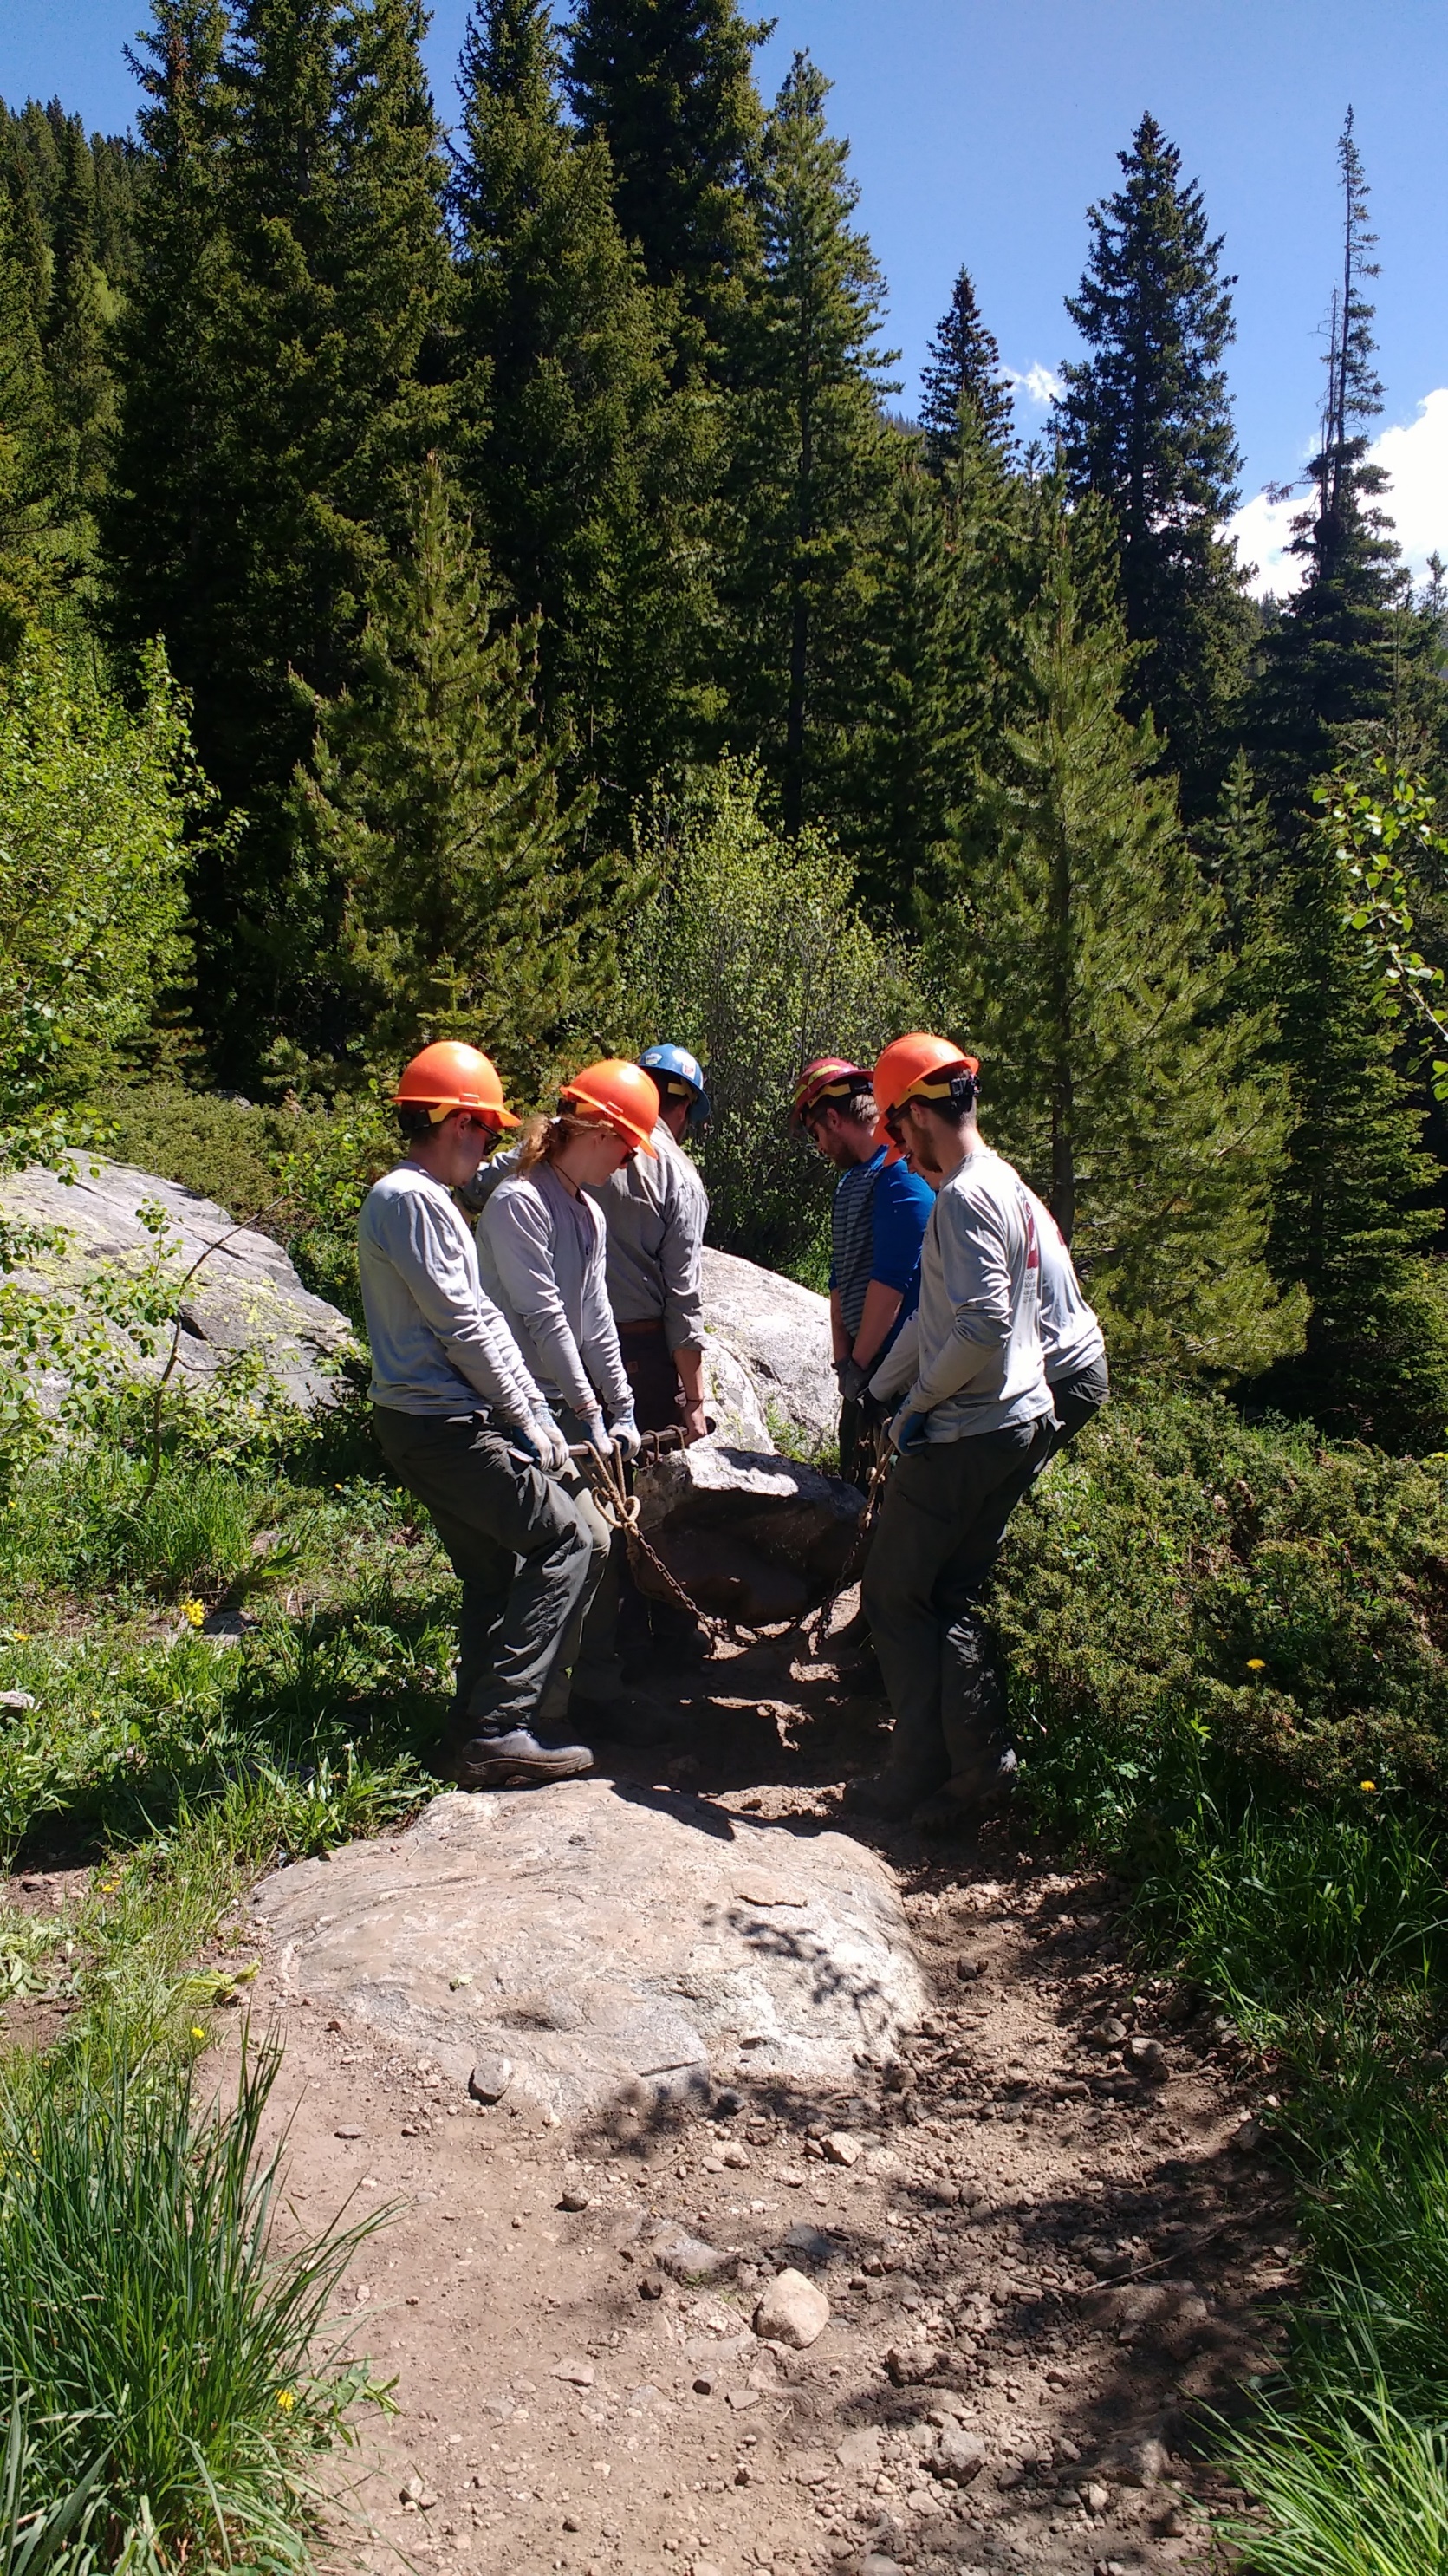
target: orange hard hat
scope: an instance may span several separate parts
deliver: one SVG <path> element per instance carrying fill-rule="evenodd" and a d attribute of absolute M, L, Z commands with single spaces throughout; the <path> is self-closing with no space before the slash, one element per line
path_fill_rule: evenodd
<path fill-rule="evenodd" d="M 895 1039 L 882 1051 L 875 1066 L 873 1087 L 881 1115 L 875 1141 L 883 1144 L 891 1142 L 886 1121 L 890 1113 L 899 1108 L 907 1098 L 948 1099 L 953 1079 L 979 1074 L 979 1060 L 964 1053 L 953 1041 L 930 1033 L 914 1032 Z"/>
<path fill-rule="evenodd" d="M 660 1095 L 654 1080 L 635 1063 L 620 1059 L 605 1059 L 585 1067 L 572 1081 L 561 1086 L 560 1098 L 573 1104 L 579 1113 L 611 1127 L 628 1144 L 656 1157 L 651 1135 L 660 1118 Z"/>
<path fill-rule="evenodd" d="M 404 1069 L 393 1097 L 393 1105 L 429 1107 L 437 1124 L 453 1110 L 465 1109 L 494 1122 L 498 1128 L 518 1128 L 519 1120 L 505 1107 L 500 1077 L 492 1061 L 480 1051 L 462 1042 L 446 1040 L 432 1043 L 419 1052 Z"/>
<path fill-rule="evenodd" d="M 870 1077 L 867 1070 L 847 1060 L 827 1057 L 812 1061 L 804 1067 L 797 1080 L 791 1103 L 790 1126 L 799 1126 L 814 1106 L 823 1100 L 831 1105 L 842 1104 L 852 1093 L 859 1094 L 869 1089 Z"/>

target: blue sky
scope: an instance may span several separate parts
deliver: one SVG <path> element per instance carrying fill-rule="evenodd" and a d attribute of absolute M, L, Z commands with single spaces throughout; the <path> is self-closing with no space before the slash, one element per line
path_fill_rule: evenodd
<path fill-rule="evenodd" d="M 1239 339 L 1230 359 L 1248 494 L 1294 474 L 1308 449 L 1319 396 L 1321 333 L 1334 271 L 1338 214 L 1333 145 L 1350 101 L 1371 186 L 1382 271 L 1376 294 L 1389 459 L 1400 475 L 1400 529 L 1413 558 L 1448 540 L 1448 389 L 1448 306 L 1441 144 L 1448 111 L 1448 16 L 1439 0 L 966 0 L 776 0 L 777 27 L 757 66 L 768 93 L 803 45 L 833 80 L 832 119 L 850 140 L 864 223 L 890 286 L 889 344 L 900 345 L 908 406 L 928 337 L 962 259 L 973 270 L 983 310 L 1015 372 L 1054 368 L 1072 344 L 1061 298 L 1078 280 L 1085 249 L 1084 208 L 1116 181 L 1115 154 L 1148 107 L 1180 146 L 1235 272 Z M 129 122 L 132 92 L 120 49 L 144 16 L 143 0 L 0 0 L 0 96 L 52 93 L 108 128 Z M 437 0 L 429 53 L 442 112 L 453 113 L 452 74 L 467 0 Z M 1279 530 L 1259 505 L 1244 523 L 1260 558 Z"/>

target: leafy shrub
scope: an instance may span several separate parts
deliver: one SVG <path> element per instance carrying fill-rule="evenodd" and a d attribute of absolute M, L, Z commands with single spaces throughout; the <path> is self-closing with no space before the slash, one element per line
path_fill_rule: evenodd
<path fill-rule="evenodd" d="M 1033 1788 L 1044 1810 L 1062 1824 L 1146 1835 L 1206 1785 L 1228 1822 L 1256 1795 L 1382 1796 L 1396 1789 L 1448 1794 L 1448 1461 L 1387 1458 L 1364 1448 L 1328 1448 L 1285 1426 L 1246 1424 L 1226 1402 L 1181 1394 L 1148 1407 L 1119 1400 L 1055 1467 L 1011 1526 L 995 1608 L 1010 1660 L 1012 1698 Z"/>
<path fill-rule="evenodd" d="M 79 1095 L 149 1023 L 159 991 L 178 976 L 184 960 L 184 837 L 188 816 L 206 800 L 160 647 L 142 663 L 142 709 L 133 717 L 98 677 L 91 656 L 35 630 L 0 671 L 0 1098 L 8 1114 Z"/>
<path fill-rule="evenodd" d="M 788 840 L 761 813 L 758 775 L 746 765 L 727 761 L 695 784 L 678 811 L 656 814 L 649 845 L 660 888 L 635 925 L 623 960 L 627 1007 L 635 1046 L 663 1038 L 689 1046 L 706 1066 L 714 1116 L 699 1150 L 711 1202 L 711 1237 L 734 1251 L 791 1270 L 808 1268 L 827 1227 L 832 1176 L 810 1146 L 787 1130 L 789 1100 L 798 1071 L 811 1057 L 839 1053 L 870 1064 L 887 1038 L 921 1022 L 924 1012 L 907 946 L 878 941 L 854 907 L 846 864 L 818 833 Z"/>

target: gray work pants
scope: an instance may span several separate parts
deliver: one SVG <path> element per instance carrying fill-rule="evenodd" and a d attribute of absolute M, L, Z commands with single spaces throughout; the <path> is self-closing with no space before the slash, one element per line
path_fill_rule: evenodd
<path fill-rule="evenodd" d="M 986 1627 L 976 1608 L 975 1548 L 981 1526 L 1000 1495 L 1025 1491 L 1033 1469 L 1047 1457 L 1056 1427 L 1049 1415 L 1030 1425 L 935 1443 L 898 1459 L 889 1478 L 863 1580 L 863 1603 L 896 1723 L 889 1767 L 901 1785 L 925 1798 L 948 1781 L 961 1798 L 987 1798 L 1016 1769 L 1002 1692 Z"/>
<path fill-rule="evenodd" d="M 600 1566 L 592 1528 L 573 1497 L 480 1417 L 451 1420 L 374 1407 L 372 1424 L 391 1473 L 427 1508 L 463 1589 L 454 1711 L 460 1733 L 486 1733 L 532 1727 L 579 1631 Z"/>
<path fill-rule="evenodd" d="M 1007 1524 L 1013 1509 L 1040 1476 L 1052 1458 L 1064 1450 L 1107 1401 L 1109 1394 L 1108 1368 L 1104 1355 L 1050 1388 L 1056 1422 L 1049 1445 L 1023 1464 L 1017 1476 L 1001 1487 L 979 1517 L 967 1549 L 969 1581 L 976 1593 L 983 1594 L 998 1560 Z"/>
<path fill-rule="evenodd" d="M 561 1479 L 589 1536 L 592 1558 L 589 1586 L 572 1623 L 541 1711 L 546 1723 L 563 1721 L 571 1692 L 602 1706 L 618 1700 L 625 1690 L 617 1643 L 625 1543 L 621 1533 L 607 1520 L 590 1487 L 583 1467 L 575 1461 Z M 555 1399 L 552 1410 L 570 1447 L 586 1444 L 584 1422 L 564 1403 Z"/>

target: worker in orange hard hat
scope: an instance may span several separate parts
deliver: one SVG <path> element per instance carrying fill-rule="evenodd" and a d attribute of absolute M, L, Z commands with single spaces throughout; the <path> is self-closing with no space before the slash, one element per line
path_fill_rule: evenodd
<path fill-rule="evenodd" d="M 373 1421 L 381 1450 L 398 1481 L 428 1508 L 463 1588 L 451 1777 L 468 1789 L 540 1784 L 590 1769 L 589 1749 L 542 1732 L 544 1698 L 581 1619 L 598 1572 L 591 1528 L 561 1480 L 569 1468 L 567 1443 L 498 1306 L 482 1290 L 473 1237 L 452 1196 L 504 1130 L 518 1127 L 491 1060 L 470 1046 L 444 1040 L 425 1048 L 405 1067 L 394 1097 L 405 1157 L 369 1191 L 359 1219 L 359 1268 L 372 1365 Z"/>
<path fill-rule="evenodd" d="M 979 1607 L 980 1543 L 988 1525 L 996 1528 L 1049 1454 L 1056 1429 L 1039 1328 L 1040 1253 L 1032 1207 L 1017 1173 L 982 1141 L 977 1120 L 979 1061 L 946 1037 L 915 1031 L 886 1046 L 873 1069 L 880 1143 L 892 1142 L 936 1191 L 922 1249 L 918 1308 L 871 1387 L 882 1398 L 896 1391 L 908 1358 L 910 1382 L 889 1429 L 897 1453 L 862 1582 L 864 1605 L 895 1719 L 891 1755 L 877 1779 L 856 1784 L 850 1802 L 935 1830 L 974 1826 L 1003 1802 L 1017 1767 L 991 1644 Z"/>
<path fill-rule="evenodd" d="M 607 1058 L 586 1067 L 561 1087 L 556 1115 L 529 1120 L 503 1178 L 488 1194 L 476 1230 L 482 1281 L 507 1319 L 532 1374 L 544 1390 L 566 1442 L 632 1464 L 641 1447 L 632 1394 L 607 1293 L 605 1221 L 594 1192 L 637 1152 L 653 1159 L 661 1104 L 655 1082 L 636 1063 Z M 594 1534 L 598 1579 L 573 1667 L 566 1722 L 581 1734 L 635 1744 L 656 1743 L 673 1730 L 662 1711 L 625 1687 L 617 1650 L 622 1541 L 597 1507 L 582 1476 L 575 1477 L 574 1500 Z"/>
<path fill-rule="evenodd" d="M 818 1152 L 839 1174 L 832 1199 L 829 1289 L 833 1363 L 841 1397 L 839 1434 L 840 1474 L 862 1488 L 869 1480 L 875 1453 L 866 1390 L 871 1374 L 889 1348 L 903 1317 L 912 1312 L 918 1288 L 920 1247 L 933 1202 L 928 1184 L 876 1136 L 878 1113 L 871 1072 L 843 1058 L 829 1056 L 808 1064 L 797 1081 L 791 1105 L 791 1124 L 807 1133 Z"/>

